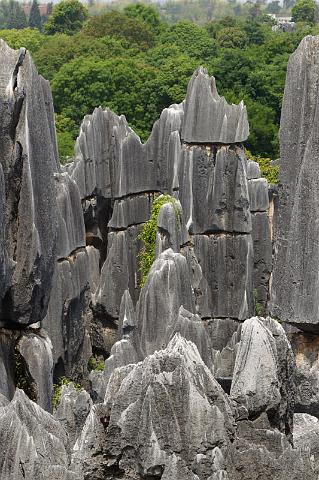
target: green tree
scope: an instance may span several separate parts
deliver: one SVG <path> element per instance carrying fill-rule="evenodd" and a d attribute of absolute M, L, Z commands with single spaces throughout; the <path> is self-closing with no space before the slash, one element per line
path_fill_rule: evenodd
<path fill-rule="evenodd" d="M 131 46 L 133 45 L 137 46 L 142 50 L 152 47 L 154 44 L 154 34 L 146 23 L 137 18 L 133 18 L 120 12 L 113 11 L 102 15 L 91 17 L 83 29 L 83 33 L 89 36 L 96 37 L 114 36 L 114 37 L 126 40 L 127 44 Z"/>
<path fill-rule="evenodd" d="M 136 18 L 146 23 L 153 32 L 157 34 L 161 31 L 161 23 L 160 16 L 158 12 L 154 7 L 140 3 L 136 3 L 128 6 L 124 9 L 124 13 L 130 17 Z"/>
<path fill-rule="evenodd" d="M 159 42 L 165 45 L 175 45 L 186 54 L 195 59 L 202 61 L 208 57 L 213 56 L 216 52 L 216 46 L 213 39 L 210 36 L 206 29 L 188 21 L 184 21 L 171 26 L 160 35 Z"/>
<path fill-rule="evenodd" d="M 17 29 L 5 30 L 0 30 L 0 38 L 6 41 L 11 48 L 16 49 L 24 47 L 32 53 L 34 54 L 36 52 L 42 47 L 47 39 L 45 35 L 34 29 L 27 28 L 18 30 Z"/>
<path fill-rule="evenodd" d="M 244 48 L 248 42 L 248 37 L 246 33 L 242 30 L 236 27 L 227 27 L 220 30 L 219 31 L 216 36 L 217 43 L 224 48 Z"/>
<path fill-rule="evenodd" d="M 33 58 L 37 66 L 40 73 L 48 80 L 52 80 L 54 76 L 64 64 L 68 63 L 70 60 L 81 57 L 96 57 L 102 60 L 114 57 L 128 57 L 134 55 L 136 51 L 126 48 L 119 39 L 111 37 L 104 37 L 100 39 L 86 36 L 80 32 L 74 36 L 70 36 L 63 34 L 57 34 L 51 37 L 46 36 L 47 40 L 44 46 L 37 51 Z"/>
<path fill-rule="evenodd" d="M 22 29 L 27 27 L 27 20 L 23 9 L 19 2 L 14 0 L 5 1 L 1 2 L 0 7 L 0 24 L 1 28 L 6 29 Z"/>
<path fill-rule="evenodd" d="M 91 58 L 78 58 L 63 66 L 55 76 L 52 82 L 52 87 L 56 111 L 73 120 L 78 126 L 85 115 L 92 112 L 94 108 L 100 105 L 110 108 L 119 114 L 124 114 L 134 129 L 144 139 L 148 136 L 151 127 L 158 115 L 158 100 L 155 81 L 157 72 L 155 68 L 145 65 L 140 59 L 121 59 L 117 58 L 103 61 L 93 57 Z"/>
<path fill-rule="evenodd" d="M 36 28 L 39 30 L 43 29 L 42 28 L 42 22 L 39 8 L 37 0 L 33 0 L 29 18 L 29 27 L 32 28 Z"/>
<path fill-rule="evenodd" d="M 53 8 L 53 11 L 45 25 L 45 30 L 48 34 L 63 33 L 69 35 L 73 35 L 78 32 L 82 28 L 83 24 L 88 17 L 88 13 L 87 9 L 80 1 L 76 0 L 63 0 Z"/>
<path fill-rule="evenodd" d="M 273 0 L 267 5 L 266 10 L 266 11 L 273 14 L 278 14 L 280 12 L 281 8 L 279 1 L 280 0 Z"/>
<path fill-rule="evenodd" d="M 314 24 L 315 23 L 315 19 L 317 7 L 315 0 L 297 0 L 296 4 L 293 6 L 292 11 L 292 21 L 297 22 L 306 22 L 310 24 Z"/>

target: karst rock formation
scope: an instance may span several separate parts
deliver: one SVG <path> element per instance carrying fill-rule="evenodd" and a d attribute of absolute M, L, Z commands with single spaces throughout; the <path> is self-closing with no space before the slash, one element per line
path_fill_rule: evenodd
<path fill-rule="evenodd" d="M 14 51 L 0 39 L 0 366 L 0 480 L 318 480 L 319 469 L 319 37 L 305 37 L 289 61 L 280 128 L 280 184 L 272 189 L 261 175 L 259 165 L 246 157 L 244 143 L 250 134 L 245 104 L 230 105 L 218 94 L 214 80 L 202 66 L 193 73 L 184 102 L 165 108 L 144 145 L 123 117 L 98 107 L 83 120 L 71 160 L 64 166 L 59 161 L 50 84 L 39 75 L 27 50 Z M 145 249 L 142 233 L 152 214 L 154 225 L 153 248 L 155 259 L 144 277 L 140 265 Z M 104 360 L 104 370 L 87 369 L 94 355 Z M 156 219 L 152 213 L 155 205 L 160 205 Z"/>

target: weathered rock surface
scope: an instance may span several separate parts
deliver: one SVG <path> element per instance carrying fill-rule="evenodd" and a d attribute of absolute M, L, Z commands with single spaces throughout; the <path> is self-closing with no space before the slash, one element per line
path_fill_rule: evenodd
<path fill-rule="evenodd" d="M 105 401 L 104 426 L 97 409 L 93 410 L 88 418 L 81 437 L 76 444 L 76 458 L 84 460 L 86 478 L 103 478 L 112 478 L 162 475 L 162 479 L 203 478 L 205 474 L 222 473 L 226 449 L 229 444 L 229 438 L 234 432 L 231 409 L 225 394 L 201 359 L 197 349 L 193 344 L 176 335 L 165 350 L 157 352 L 147 358 L 141 363 L 115 370 L 108 385 Z M 99 432 L 103 443 L 95 442 L 100 436 L 95 432 Z"/>
<path fill-rule="evenodd" d="M 214 148 L 210 146 L 187 146 L 182 148 L 179 170 L 179 196 L 182 206 L 184 223 L 191 234 L 198 234 L 222 231 L 226 232 L 251 233 L 251 221 L 249 205 L 248 187 L 246 173 L 245 158 L 240 148 L 234 149 L 228 147 Z"/>
<path fill-rule="evenodd" d="M 270 424 L 274 426 L 287 435 L 291 434 L 292 428 L 292 418 L 294 407 L 294 388 L 293 379 L 294 363 L 292 351 L 283 329 L 279 323 L 269 317 L 265 319 L 254 317 L 244 322 L 241 332 L 241 338 L 237 353 L 230 394 L 232 398 L 246 407 L 251 417 L 255 417 L 263 412 L 267 412 Z"/>
<path fill-rule="evenodd" d="M 88 308 L 91 297 L 90 292 L 96 288 L 96 278 L 98 274 L 98 251 L 93 247 L 87 247 L 76 252 L 70 257 L 57 263 L 54 275 L 52 291 L 47 315 L 43 322 L 43 326 L 48 333 L 53 346 L 53 360 L 60 376 L 65 375 L 77 380 L 86 370 L 86 366 L 90 353 L 90 349 L 86 331 L 86 319 L 89 314 Z"/>
<path fill-rule="evenodd" d="M 202 317 L 213 318 L 229 317 L 241 320 L 248 318 L 253 314 L 252 281 L 253 257 L 253 249 L 251 235 L 236 235 L 221 233 L 222 234 L 200 235 L 194 236 L 194 252 L 202 269 L 202 279 L 199 285 L 197 295 L 197 301 L 200 313 Z"/>
<path fill-rule="evenodd" d="M 319 234 L 318 211 L 319 171 L 318 152 L 318 91 L 319 65 L 318 61 L 319 37 L 306 36 L 302 41 L 296 51 L 291 55 L 288 65 L 285 90 L 282 109 L 280 135 L 281 156 L 278 218 L 276 222 L 275 241 L 276 251 L 271 294 L 272 306 L 272 314 L 285 321 L 297 324 L 299 328 L 317 331 L 319 323 L 319 279 L 318 275 L 319 261 L 318 238 Z"/>
<path fill-rule="evenodd" d="M 52 346 L 51 342 L 45 332 L 39 332 L 37 335 L 30 332 L 26 335 L 22 335 L 15 348 L 17 352 L 19 352 L 25 363 L 30 379 L 34 385 L 36 401 L 40 407 L 47 411 L 51 412 L 51 399 L 53 392 L 53 369 Z"/>
<path fill-rule="evenodd" d="M 82 477 L 75 476 L 69 468 L 68 445 L 67 436 L 59 422 L 33 402 L 29 400 L 22 390 L 17 389 L 13 400 L 7 405 L 0 408 L 0 444 L 6 448 L 1 448 L 0 455 L 0 478 L 8 480 L 54 480 L 58 478 L 62 480 L 75 480 Z"/>
<path fill-rule="evenodd" d="M 68 440 L 71 447 L 74 445 L 82 430 L 84 424 L 92 406 L 92 401 L 89 394 L 83 389 L 77 390 L 72 382 L 67 385 L 63 385 L 61 391 L 61 397 L 57 408 L 54 413 L 54 417 L 62 424 L 68 435 Z"/>
<path fill-rule="evenodd" d="M 319 341 L 318 336 L 313 334 L 299 331 L 294 331 L 296 332 L 288 333 L 288 337 L 291 343 L 295 358 L 296 365 L 295 382 L 296 386 L 295 411 L 301 413 L 305 413 L 319 417 L 319 370 L 318 357 Z"/>
<path fill-rule="evenodd" d="M 319 471 L 319 419 L 308 414 L 302 413 L 295 413 L 294 416 L 294 427 L 293 438 L 294 446 L 301 449 L 303 451 L 309 451 L 312 459 L 315 465 L 315 471 L 318 475 Z"/>
<path fill-rule="evenodd" d="M 214 77 L 209 77 L 206 69 L 201 67 L 195 71 L 189 83 L 185 103 L 185 110 L 182 131 L 182 139 L 188 143 L 204 144 L 211 143 L 221 143 L 225 144 L 240 143 L 246 140 L 249 134 L 249 128 L 246 109 L 242 101 L 239 105 L 229 105 L 224 98 L 219 96 L 216 87 Z"/>
<path fill-rule="evenodd" d="M 1 131 L 0 148 L 1 153 L 0 196 L 4 201 L 0 208 L 0 215 L 5 216 L 2 224 L 5 234 L 5 239 L 0 240 L 0 257 L 3 256 L 3 243 L 5 243 L 7 262 L 1 265 L 1 269 L 12 267 L 12 273 L 4 276 L 5 284 L 1 283 L 5 290 L 1 289 L 0 320 L 7 324 L 25 324 L 36 323 L 44 317 L 49 300 L 55 261 L 56 249 L 57 223 L 55 187 L 53 181 L 53 173 L 57 168 L 55 132 L 52 128 L 54 121 L 51 96 L 48 84 L 37 72 L 29 54 L 25 49 L 14 51 L 7 46 L 4 41 L 0 40 L 0 58 L 2 69 L 0 84 L 0 97 L 1 101 L 0 118 Z"/>

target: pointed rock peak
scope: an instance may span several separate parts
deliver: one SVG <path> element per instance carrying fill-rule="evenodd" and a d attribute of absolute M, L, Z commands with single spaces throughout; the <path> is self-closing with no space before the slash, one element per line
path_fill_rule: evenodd
<path fill-rule="evenodd" d="M 130 295 L 129 290 L 125 290 L 122 297 L 120 306 L 119 323 L 119 337 L 122 338 L 126 334 L 128 334 L 131 330 L 135 328 L 137 323 L 135 309 Z"/>
<path fill-rule="evenodd" d="M 207 70 L 201 66 L 194 73 L 188 85 L 182 131 L 182 139 L 188 143 L 222 143 L 227 144 L 240 143 L 246 140 L 249 135 L 249 127 L 246 109 L 242 101 L 238 105 L 228 104 L 224 97 L 220 97 L 217 91 L 216 85 L 214 77 L 209 77 Z"/>

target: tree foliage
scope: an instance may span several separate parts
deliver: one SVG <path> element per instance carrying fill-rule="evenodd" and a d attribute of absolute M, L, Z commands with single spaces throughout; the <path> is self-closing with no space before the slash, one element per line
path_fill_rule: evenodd
<path fill-rule="evenodd" d="M 125 40 L 129 46 L 135 45 L 141 49 L 144 50 L 154 45 L 154 34 L 146 23 L 138 18 L 133 18 L 120 12 L 113 11 L 102 15 L 90 18 L 83 30 L 84 34 L 91 37 L 101 38 L 107 36 L 112 36 L 119 39 Z"/>
<path fill-rule="evenodd" d="M 29 27 L 32 28 L 36 28 L 39 30 L 43 29 L 42 28 L 42 22 L 39 8 L 37 0 L 33 0 L 30 13 L 29 20 Z"/>
<path fill-rule="evenodd" d="M 23 8 L 19 2 L 15 0 L 11 0 L 7 1 L 5 0 L 0 3 L 0 28 L 5 29 L 22 29 L 27 27 L 27 20 Z"/>
<path fill-rule="evenodd" d="M 45 25 L 45 30 L 48 34 L 63 33 L 69 35 L 73 35 L 81 29 L 84 23 L 88 16 L 88 12 L 86 7 L 78 0 L 63 0 L 53 8 L 53 11 Z"/>
<path fill-rule="evenodd" d="M 306 22 L 310 24 L 314 24 L 315 20 L 316 13 L 317 7 L 315 0 L 297 0 L 296 4 L 293 6 L 292 11 L 292 20 L 295 22 Z"/>
<path fill-rule="evenodd" d="M 278 131 L 288 58 L 305 34 L 319 34 L 318 26 L 311 26 L 309 19 L 298 23 L 295 33 L 272 31 L 272 20 L 264 14 L 268 7 L 260 5 L 252 11 L 252 4 L 241 5 L 238 17 L 233 15 L 236 8 L 236 0 L 229 1 L 226 8 L 227 16 L 220 18 L 209 14 L 209 4 L 216 13 L 222 1 L 197 0 L 207 13 L 206 25 L 199 25 L 189 20 L 183 20 L 170 24 L 162 19 L 155 7 L 141 4 L 129 5 L 121 11 L 109 10 L 98 15 L 98 3 L 91 6 L 97 14 L 85 21 L 87 14 L 86 9 L 76 0 L 62 0 L 54 9 L 46 27 L 46 36 L 35 29 L 1 30 L 0 35 L 14 48 L 25 46 L 30 49 L 40 73 L 51 81 L 55 107 L 57 114 L 56 121 L 60 155 L 63 160 L 73 154 L 74 143 L 82 118 L 97 106 L 109 107 L 119 114 L 124 114 L 130 124 L 145 142 L 153 125 L 163 109 L 173 103 L 181 102 L 185 97 L 188 82 L 194 70 L 200 65 L 205 66 L 211 75 L 215 75 L 218 91 L 230 102 L 237 103 L 243 99 L 247 107 L 251 133 L 246 145 L 254 155 L 264 159 L 278 157 Z M 3 11 L 10 5 L 18 8 L 13 0 L 0 4 L 0 25 Z M 179 11 L 185 7 L 174 4 L 176 19 L 180 18 Z M 298 0 L 298 8 L 311 0 Z M 167 11 L 173 12 L 173 6 L 166 4 Z"/>

